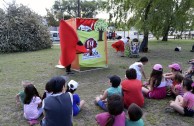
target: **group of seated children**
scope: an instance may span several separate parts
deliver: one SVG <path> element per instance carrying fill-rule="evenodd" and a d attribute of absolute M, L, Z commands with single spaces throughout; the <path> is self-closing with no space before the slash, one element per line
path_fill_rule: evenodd
<path fill-rule="evenodd" d="M 118 121 L 122 125 L 127 125 L 129 121 L 140 125 L 141 124 L 143 125 L 141 118 L 142 114 L 136 114 L 136 116 L 140 116 L 135 122 L 130 116 L 133 112 L 129 111 L 131 106 L 135 104 L 136 106 L 141 107 L 144 105 L 144 96 L 148 98 L 157 99 L 162 99 L 166 97 L 168 92 L 172 96 L 176 97 L 175 101 L 170 101 L 170 107 L 166 107 L 165 110 L 174 110 L 186 116 L 194 116 L 194 83 L 192 79 L 184 77 L 182 74 L 182 71 L 180 65 L 176 63 L 169 65 L 171 72 L 169 73 L 163 73 L 163 66 L 160 64 L 155 64 L 152 69 L 152 71 L 148 80 L 144 85 L 141 81 L 142 75 L 146 78 L 145 74 L 143 70 L 143 65 L 145 65 L 148 61 L 147 57 L 143 57 L 138 61 L 131 65 L 127 71 L 126 69 L 125 79 L 121 81 L 121 79 L 116 75 L 109 78 L 110 80 L 111 86 L 105 91 L 103 95 L 96 97 L 96 102 L 102 109 L 106 111 L 105 113 L 99 114 L 96 117 L 97 122 L 100 126 L 104 126 L 111 122 L 111 125 L 117 126 Z M 129 120 L 120 122 L 121 120 L 125 120 L 123 110 L 123 108 L 128 109 Z M 117 102 L 116 97 L 123 99 L 123 102 Z M 115 98 L 113 103 L 113 97 Z M 113 107 L 117 105 L 119 107 Z M 119 113 L 115 113 L 117 111 Z M 114 110 L 113 114 L 113 111 L 110 110 Z M 141 119 L 141 123 L 140 122 Z"/>
<path fill-rule="evenodd" d="M 31 81 L 22 81 L 22 84 L 24 88 L 24 90 L 20 92 L 16 95 L 16 101 L 17 105 L 21 104 L 22 103 L 24 111 L 24 115 L 25 119 L 27 119 L 30 125 L 36 124 L 38 123 L 37 119 L 43 114 L 43 110 L 45 110 L 45 104 L 44 99 L 54 96 L 55 92 L 56 92 L 55 89 L 59 88 L 59 85 L 55 86 L 55 83 L 60 83 L 60 80 L 61 79 L 55 79 L 57 78 L 56 76 L 54 81 L 54 79 L 52 79 L 46 83 L 45 88 L 45 89 L 42 99 L 40 96 L 36 88 Z M 85 102 L 82 99 L 80 102 L 80 98 L 78 94 L 74 93 L 76 90 L 78 86 L 78 84 L 76 81 L 72 80 L 68 82 L 68 84 L 65 91 L 72 94 L 72 102 L 73 116 L 75 116 L 79 113 Z M 61 80 L 66 80 L 62 83 L 66 84 L 64 83 L 67 81 L 67 78 L 65 77 L 64 76 Z M 63 89 L 63 84 L 62 87 Z"/>
<path fill-rule="evenodd" d="M 171 72 L 169 73 L 163 73 L 163 68 L 161 64 L 155 64 L 152 69 L 148 82 L 142 84 L 142 74 L 146 80 L 147 79 L 143 69 L 143 65 L 147 64 L 148 58 L 143 56 L 141 59 L 130 66 L 126 71 L 125 75 L 125 79 L 123 81 L 118 75 L 109 76 L 110 83 L 110 87 L 104 91 L 103 95 L 97 96 L 95 100 L 96 105 L 100 106 L 106 112 L 96 115 L 96 119 L 97 123 L 101 126 L 134 126 L 143 126 L 144 124 L 142 118 L 143 113 L 140 107 L 143 107 L 144 103 L 144 96 L 149 98 L 156 99 L 161 99 L 165 98 L 167 94 L 169 94 L 176 97 L 175 101 L 170 101 L 170 106 L 165 109 L 168 110 L 174 110 L 186 116 L 194 116 L 194 84 L 193 80 L 189 78 L 183 77 L 180 65 L 176 63 L 169 65 Z M 19 103 L 19 99 L 23 103 L 24 111 L 24 117 L 32 123 L 43 113 L 43 109 L 47 113 L 45 117 L 47 123 L 53 124 L 48 121 L 56 118 L 48 119 L 48 115 L 54 116 L 50 113 L 60 113 L 59 107 L 56 107 L 58 103 L 61 106 L 68 103 L 63 103 L 61 99 L 68 99 L 65 95 L 62 98 L 61 94 L 68 94 L 69 99 L 71 98 L 72 104 L 73 105 L 69 104 L 69 106 L 72 110 L 73 111 L 68 113 L 76 116 L 84 104 L 84 100 L 80 101 L 79 95 L 74 93 L 78 87 L 78 83 L 76 81 L 72 80 L 68 83 L 65 91 L 63 91 L 67 78 L 56 77 L 47 82 L 45 87 L 45 91 L 42 100 L 35 87 L 30 81 L 22 82 L 25 90 L 16 95 L 16 102 Z M 125 115 L 124 109 L 128 110 L 127 112 L 129 117 L 127 119 Z M 52 107 L 55 106 L 57 109 L 52 110 Z M 69 112 L 71 109 L 63 109 Z M 56 99 L 51 99 L 51 97 L 56 97 Z M 63 122 L 52 121 L 55 123 Z M 52 102 L 53 105 L 47 104 Z M 61 84 L 61 86 L 58 85 Z"/>

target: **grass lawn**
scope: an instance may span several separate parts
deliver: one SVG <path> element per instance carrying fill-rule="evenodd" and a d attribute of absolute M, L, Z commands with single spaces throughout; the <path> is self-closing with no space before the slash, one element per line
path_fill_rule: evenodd
<path fill-rule="evenodd" d="M 42 95 L 44 88 L 45 83 L 53 76 L 60 75 L 65 75 L 64 69 L 58 69 L 54 67 L 58 62 L 60 51 L 59 46 L 53 46 L 53 48 L 40 51 L 23 53 L 3 54 L 0 55 L 0 121 L 0 126 L 26 126 L 28 125 L 26 121 L 23 116 L 22 107 L 16 106 L 15 101 L 15 95 L 23 89 L 21 85 L 21 80 L 29 80 L 33 81 L 40 94 Z M 112 43 L 108 43 L 108 60 L 109 68 L 81 73 L 76 73 L 75 75 L 71 75 L 69 79 L 73 79 L 81 83 L 77 91 L 76 91 L 80 96 L 86 103 L 83 109 L 78 116 L 74 118 L 74 126 L 96 126 L 95 117 L 96 114 L 102 112 L 97 106 L 93 103 L 95 96 L 101 94 L 108 86 L 108 80 L 105 76 L 116 74 L 123 78 L 124 78 L 125 72 L 129 65 L 138 60 L 137 58 L 119 57 L 111 47 Z M 154 64 L 159 63 L 163 65 L 165 73 L 169 71 L 168 66 L 173 62 L 177 62 L 181 64 L 184 72 L 190 66 L 186 63 L 189 59 L 194 58 L 194 53 L 190 51 L 194 41 L 188 40 L 171 40 L 167 42 L 155 41 L 149 41 L 149 53 L 140 53 L 140 56 L 147 56 L 149 59 L 149 63 L 144 67 L 147 77 L 150 73 Z M 163 100 L 159 100 L 145 99 L 145 105 L 143 108 L 144 114 L 143 118 L 145 125 L 150 126 L 170 126 L 174 125 L 179 126 L 193 126 L 194 122 L 194 118 L 184 117 L 176 113 L 165 113 L 164 109 L 169 103 L 170 98 L 167 98 Z M 174 49 L 177 45 L 182 47 L 182 52 L 175 52 Z"/>

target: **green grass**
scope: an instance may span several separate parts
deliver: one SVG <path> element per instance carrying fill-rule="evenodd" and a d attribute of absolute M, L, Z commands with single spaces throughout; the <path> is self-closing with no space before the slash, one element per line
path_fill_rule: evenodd
<path fill-rule="evenodd" d="M 22 107 L 15 106 L 15 95 L 22 89 L 21 82 L 23 80 L 29 80 L 33 81 L 40 94 L 42 94 L 44 90 L 44 86 L 47 81 L 53 76 L 60 75 L 65 75 L 65 70 L 55 68 L 55 66 L 58 62 L 60 51 L 59 46 L 53 46 L 53 48 L 40 51 L 23 53 L 3 54 L 0 55 L 0 121 L 0 126 L 26 126 L 28 125 L 23 116 Z M 74 126 L 96 126 L 95 115 L 103 111 L 93 104 L 94 98 L 98 95 L 104 90 L 108 87 L 108 80 L 105 76 L 116 74 L 123 78 L 124 78 L 125 72 L 129 65 L 138 60 L 137 58 L 119 57 L 111 47 L 112 43 L 108 43 L 108 61 L 109 67 L 105 69 L 96 70 L 87 72 L 76 73 L 75 75 L 71 75 L 69 79 L 74 79 L 80 83 L 78 90 L 76 91 L 80 96 L 82 100 L 83 98 L 86 102 L 85 106 L 78 116 L 74 118 Z M 194 42 L 187 40 L 171 40 L 167 42 L 155 41 L 149 41 L 149 53 L 140 53 L 140 56 L 147 56 L 149 59 L 149 63 L 144 67 L 147 77 L 150 74 L 152 67 L 155 63 L 159 63 L 163 65 L 165 73 L 169 71 L 168 66 L 170 64 L 173 62 L 177 62 L 181 64 L 184 72 L 189 66 L 187 63 L 188 59 L 194 58 L 194 53 L 190 52 L 192 46 Z M 163 100 L 159 100 L 145 99 L 145 107 L 143 108 L 144 114 L 143 118 L 146 126 L 157 126 L 159 125 L 166 126 L 176 125 L 179 126 L 183 125 L 186 126 L 190 126 L 194 124 L 194 118 L 183 117 L 176 113 L 165 113 L 164 109 L 168 104 L 169 98 Z M 182 52 L 174 52 L 174 49 L 177 45 L 182 47 Z"/>

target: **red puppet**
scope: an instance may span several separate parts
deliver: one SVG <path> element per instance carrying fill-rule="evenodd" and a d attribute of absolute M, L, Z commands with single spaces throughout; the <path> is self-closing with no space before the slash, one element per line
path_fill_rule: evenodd
<path fill-rule="evenodd" d="M 60 63 L 61 65 L 66 67 L 66 70 L 67 74 L 72 74 L 71 69 L 71 64 L 74 60 L 76 56 L 76 54 L 85 53 L 87 52 L 87 50 L 83 45 L 81 41 L 79 41 L 78 37 L 75 31 L 68 23 L 63 20 L 61 20 L 60 23 L 59 33 L 60 37 L 61 54 L 60 59 Z"/>

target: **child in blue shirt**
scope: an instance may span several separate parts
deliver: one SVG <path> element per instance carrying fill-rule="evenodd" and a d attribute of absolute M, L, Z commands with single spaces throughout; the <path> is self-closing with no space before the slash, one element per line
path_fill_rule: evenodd
<path fill-rule="evenodd" d="M 74 93 L 76 90 L 79 84 L 75 81 L 73 80 L 72 80 L 68 83 L 67 88 L 67 90 L 65 91 L 72 93 L 73 97 L 73 116 L 79 115 L 78 114 L 83 106 L 85 102 L 86 101 L 82 100 L 80 102 L 80 98 L 79 95 Z"/>
<path fill-rule="evenodd" d="M 142 119 L 141 118 L 143 114 L 143 113 L 140 107 L 134 103 L 133 103 L 129 106 L 128 111 L 129 119 L 126 119 L 125 124 L 125 126 L 144 126 L 144 123 Z"/>
<path fill-rule="evenodd" d="M 108 97 L 109 97 L 114 94 L 116 94 L 122 96 L 122 90 L 120 86 L 121 80 L 119 76 L 115 75 L 108 77 L 110 79 L 110 83 L 111 87 L 110 87 L 104 91 L 104 94 L 97 97 L 96 98 L 95 103 L 105 111 L 107 111 L 106 101 Z"/>

